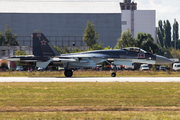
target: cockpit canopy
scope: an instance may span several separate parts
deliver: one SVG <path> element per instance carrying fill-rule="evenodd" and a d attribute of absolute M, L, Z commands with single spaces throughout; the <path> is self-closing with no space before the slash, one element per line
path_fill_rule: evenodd
<path fill-rule="evenodd" d="M 131 51 L 133 52 L 144 53 L 148 53 L 146 51 L 137 47 L 129 47 L 127 48 L 123 48 L 123 50 Z"/>

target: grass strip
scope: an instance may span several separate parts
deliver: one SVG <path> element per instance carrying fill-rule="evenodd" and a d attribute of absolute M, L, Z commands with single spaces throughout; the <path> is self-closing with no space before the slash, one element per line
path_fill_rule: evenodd
<path fill-rule="evenodd" d="M 176 71 L 169 71 L 171 72 L 165 71 L 133 71 L 118 71 L 117 73 L 117 77 L 180 77 L 180 72 Z M 10 71 L 12 72 L 0 72 L 0 77 L 64 77 L 64 71 L 58 71 L 48 72 L 50 71 L 38 72 L 40 71 L 35 72 L 19 71 L 20 72 L 14 71 Z M 88 71 L 83 70 L 73 71 L 73 77 L 111 77 L 111 73 L 114 71 L 98 71 L 86 70 Z"/>
<path fill-rule="evenodd" d="M 10 112 L 0 113 L 1 119 L 16 120 L 115 120 L 113 119 L 122 120 L 179 120 L 180 118 L 180 112 L 168 112 L 164 111 L 158 112 L 116 112 L 110 111 L 112 112 L 43 112 L 45 113 L 39 112 L 20 112 L 14 113 Z"/>
<path fill-rule="evenodd" d="M 180 83 L 171 82 L 169 83 L 128 83 L 130 82 L 122 83 L 118 82 L 108 83 L 61 83 L 56 82 L 52 83 L 18 83 L 0 83 L 0 113 L 1 119 L 38 119 L 42 120 L 47 119 L 78 119 L 82 120 L 91 119 L 144 119 L 153 120 L 164 119 L 173 120 L 180 119 Z"/>
<path fill-rule="evenodd" d="M 180 106 L 180 83 L 173 83 L 175 82 L 167 83 L 127 83 L 129 82 L 123 83 L 116 82 L 110 83 L 60 83 L 57 82 L 53 83 L 0 83 L 0 106 L 176 106 L 176 107 Z"/>

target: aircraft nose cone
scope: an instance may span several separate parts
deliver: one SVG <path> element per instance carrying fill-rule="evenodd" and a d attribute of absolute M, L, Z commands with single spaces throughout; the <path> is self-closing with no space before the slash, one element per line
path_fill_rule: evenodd
<path fill-rule="evenodd" d="M 162 56 L 156 55 L 156 64 L 172 64 L 174 62 L 172 61 L 167 58 Z"/>

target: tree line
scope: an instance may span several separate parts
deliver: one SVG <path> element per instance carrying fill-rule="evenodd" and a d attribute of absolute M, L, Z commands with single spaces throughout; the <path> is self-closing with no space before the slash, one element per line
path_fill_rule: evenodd
<path fill-rule="evenodd" d="M 122 32 L 121 37 L 117 40 L 117 44 L 115 45 L 114 49 L 119 49 L 127 47 L 138 47 L 143 49 L 149 52 L 156 53 L 157 53 L 159 49 L 158 48 L 158 44 L 154 43 L 154 40 L 151 34 L 142 33 L 138 33 L 136 38 L 133 37 L 132 34 L 129 29 L 127 30 Z M 87 24 L 85 31 L 84 30 L 83 41 L 85 42 L 86 46 L 88 46 L 91 48 L 89 49 L 96 50 L 107 49 L 111 47 L 109 46 L 105 48 L 102 47 L 103 45 L 99 40 L 98 37 L 99 36 L 95 28 L 94 27 L 94 22 L 92 22 L 92 23 L 88 21 Z M 99 42 L 99 44 L 97 43 Z"/>
<path fill-rule="evenodd" d="M 173 57 L 174 49 L 173 48 L 175 38 L 177 41 L 176 40 L 177 49 L 180 49 L 180 40 L 178 40 L 179 36 L 179 26 L 178 22 L 174 23 L 172 28 L 173 28 L 172 32 L 173 34 L 171 36 L 171 25 L 169 21 L 167 20 L 165 21 L 159 20 L 157 30 L 157 43 L 154 42 L 154 38 L 150 35 L 152 34 L 144 33 L 137 33 L 137 37 L 136 35 L 135 39 L 132 35 L 132 34 L 129 29 L 122 32 L 121 37 L 117 40 L 117 44 L 115 45 L 114 49 L 119 49 L 127 47 L 138 47 L 143 49 L 148 52 L 159 54 L 164 56 L 166 52 L 167 57 Z M 96 30 L 94 22 L 87 21 L 87 23 L 83 36 L 83 41 L 86 43 L 84 44 L 90 48 L 87 50 L 95 50 L 110 49 L 110 46 L 104 47 L 103 46 L 103 42 L 102 44 L 100 40 L 99 42 L 99 35 Z M 62 48 L 63 47 L 60 47 L 54 46 L 57 51 L 62 54 L 68 53 L 83 52 L 77 48 L 79 47 L 73 47 L 76 49 L 72 50 L 68 49 L 68 47 L 66 46 Z M 10 27 L 6 27 L 4 31 L 10 31 L 6 33 L 11 33 L 11 29 L 8 28 Z M 9 46 L 10 45 L 14 42 L 9 42 Z M 5 38 L 9 38 L 7 37 L 6 37 L 2 39 L 5 40 Z M 0 45 L 2 45 L 2 41 L 1 43 Z M 14 37 L 16 37 L 15 34 Z"/>
<path fill-rule="evenodd" d="M 173 24 L 172 28 L 172 35 L 171 32 L 171 25 L 168 19 L 165 21 L 159 20 L 157 30 L 157 43 L 154 42 L 154 38 L 150 35 L 152 34 L 138 32 L 135 38 L 132 35 L 132 34 L 129 29 L 122 32 L 121 37 L 117 40 L 117 44 L 115 45 L 114 49 L 119 49 L 127 47 L 138 47 L 143 49 L 154 54 L 155 53 L 164 56 L 166 53 L 166 57 L 174 57 L 173 53 L 175 53 L 171 51 L 174 51 L 174 42 L 176 39 L 176 48 L 179 49 L 180 49 L 180 40 L 178 39 L 179 37 L 179 25 L 177 21 Z M 91 50 L 106 49 L 110 48 L 110 46 L 106 47 L 108 48 L 103 48 L 102 45 L 103 45 L 100 41 L 98 45 L 98 36 L 99 36 L 94 27 L 94 23 L 92 22 L 91 24 L 88 20 L 87 25 L 83 36 L 83 40 L 86 44 L 86 46 L 89 46 Z M 178 53 L 179 55 L 179 59 L 180 57 L 180 53 Z"/>
<path fill-rule="evenodd" d="M 161 55 L 163 55 L 170 58 L 174 57 L 175 48 L 176 46 L 177 51 L 176 54 L 177 52 L 177 57 L 180 58 L 180 48 L 179 31 L 179 25 L 177 21 L 174 22 L 171 28 L 171 22 L 170 24 L 169 20 L 163 20 L 165 21 L 160 20 L 158 21 L 157 34 L 157 42 L 159 45 L 160 56 Z M 176 41 L 176 45 L 175 47 L 174 45 L 175 39 Z"/>
<path fill-rule="evenodd" d="M 159 49 L 158 44 L 154 43 L 154 40 L 151 34 L 142 33 L 138 33 L 136 38 L 133 37 L 132 34 L 129 29 L 127 30 L 122 32 L 121 37 L 117 40 L 117 44 L 115 45 L 114 49 L 119 49 L 127 47 L 138 47 L 143 49 L 147 51 L 147 52 L 156 53 L 157 53 Z M 89 50 L 95 50 L 110 49 L 110 46 L 104 47 L 103 46 L 103 42 L 102 44 L 99 40 L 99 35 L 96 30 L 94 26 L 95 26 L 94 22 L 90 23 L 92 22 L 88 21 L 83 35 L 83 40 L 85 43 L 85 45 L 89 47 Z M 69 50 L 66 45 L 64 48 L 60 47 L 54 46 L 57 51 L 62 54 L 68 53 L 81 52 L 78 48 L 73 49 L 75 50 Z"/>
<path fill-rule="evenodd" d="M 174 42 L 176 39 L 177 45 L 176 47 L 179 49 L 180 49 L 179 40 L 178 41 L 179 35 L 179 25 L 177 21 L 173 24 L 172 29 L 173 27 L 172 32 L 171 34 L 171 25 L 169 21 L 169 20 L 164 21 L 160 20 L 159 20 L 158 24 L 157 33 L 157 40 L 159 45 L 163 48 L 167 48 L 173 46 L 174 46 Z"/>
<path fill-rule="evenodd" d="M 117 43 L 115 47 L 117 49 L 119 49 L 127 47 L 138 47 L 145 50 L 145 51 L 153 53 L 157 53 L 159 49 L 158 46 L 158 44 L 154 43 L 154 38 L 150 35 L 152 34 L 140 33 L 142 32 L 137 33 L 137 37 L 135 39 L 132 35 L 132 34 L 129 29 L 124 31 L 123 30 L 121 37 L 119 38 Z"/>

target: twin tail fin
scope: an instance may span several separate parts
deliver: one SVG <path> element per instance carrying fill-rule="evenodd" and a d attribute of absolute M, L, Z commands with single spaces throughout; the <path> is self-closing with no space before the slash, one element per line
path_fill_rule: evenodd
<path fill-rule="evenodd" d="M 59 56 L 60 55 L 52 45 L 50 42 L 40 30 L 34 30 L 33 33 L 33 54 L 34 56 L 45 57 Z"/>

